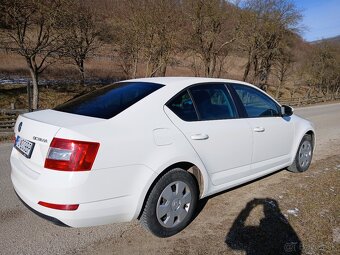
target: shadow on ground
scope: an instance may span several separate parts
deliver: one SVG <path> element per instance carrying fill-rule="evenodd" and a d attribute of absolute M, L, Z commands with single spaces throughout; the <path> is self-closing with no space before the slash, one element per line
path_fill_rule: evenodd
<path fill-rule="evenodd" d="M 275 255 L 284 254 L 297 255 L 302 253 L 302 243 L 297 234 L 281 212 L 277 201 L 270 198 L 263 199 L 254 199 L 247 203 L 246 207 L 239 213 L 226 237 L 225 242 L 231 249 L 236 250 L 245 251 L 247 255 L 256 255 L 271 254 Z M 262 206 L 264 217 L 261 218 L 258 225 L 247 225 L 247 220 L 251 215 L 254 209 Z"/>

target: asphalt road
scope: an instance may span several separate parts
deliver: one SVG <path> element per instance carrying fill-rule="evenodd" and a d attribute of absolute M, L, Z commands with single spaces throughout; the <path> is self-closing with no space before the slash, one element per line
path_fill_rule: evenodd
<path fill-rule="evenodd" d="M 313 122 L 315 126 L 317 139 L 316 150 L 314 156 L 314 160 L 318 160 L 321 159 L 338 154 L 339 156 L 340 152 L 339 144 L 340 138 L 340 103 L 336 103 L 338 104 L 322 105 L 300 108 L 295 110 L 296 114 L 305 118 Z"/>
<path fill-rule="evenodd" d="M 12 144 L 0 144 L 0 254 L 78 254 L 86 253 L 90 254 L 96 251 L 96 249 L 106 243 L 119 243 L 119 239 L 127 232 L 132 232 L 137 229 L 141 228 L 136 221 L 128 223 L 76 229 L 60 227 L 54 225 L 36 216 L 23 206 L 14 193 L 10 179 L 10 169 L 9 158 Z M 297 114 L 313 121 L 316 127 L 317 137 L 317 145 L 314 160 L 319 160 L 331 156 L 339 154 L 340 150 L 340 104 L 333 104 L 308 107 L 296 109 Z M 268 176 L 264 181 L 270 180 L 274 176 Z M 132 243 L 131 246 L 139 244 L 137 243 Z M 157 237 L 151 240 L 157 241 Z M 139 251 L 137 247 L 134 251 Z M 237 199 L 243 199 L 238 196 Z M 248 189 L 245 185 L 244 189 Z M 152 246 L 152 242 L 148 245 Z"/>

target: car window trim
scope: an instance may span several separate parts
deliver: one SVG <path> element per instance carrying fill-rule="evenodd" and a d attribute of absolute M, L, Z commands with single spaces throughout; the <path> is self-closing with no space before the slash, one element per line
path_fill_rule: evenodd
<path fill-rule="evenodd" d="M 186 90 L 189 95 L 190 98 L 193 103 L 194 109 L 197 117 L 197 121 L 201 121 L 201 117 L 196 104 L 195 100 L 194 100 L 190 90 L 189 90 L 187 86 Z"/>
<path fill-rule="evenodd" d="M 227 86 L 230 92 L 231 96 L 233 99 L 235 105 L 238 112 L 239 118 L 247 118 L 249 117 L 243 104 L 234 87 L 233 86 L 234 83 L 227 83 Z"/>

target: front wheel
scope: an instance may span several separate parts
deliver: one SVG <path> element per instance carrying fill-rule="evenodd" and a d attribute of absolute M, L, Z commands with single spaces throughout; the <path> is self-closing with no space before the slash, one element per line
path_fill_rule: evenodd
<path fill-rule="evenodd" d="M 313 154 L 313 146 L 312 139 L 311 135 L 306 134 L 302 139 L 299 146 L 298 150 L 293 163 L 292 165 L 288 167 L 288 170 L 292 172 L 302 172 L 306 171 L 309 167 L 311 163 Z"/>
<path fill-rule="evenodd" d="M 179 168 L 175 168 L 163 175 L 158 181 L 152 189 L 148 197 L 142 214 L 140 220 L 143 226 L 145 227 L 155 235 L 159 237 L 169 237 L 179 232 L 187 226 L 191 221 L 197 205 L 198 195 L 198 191 L 196 179 L 188 172 Z"/>

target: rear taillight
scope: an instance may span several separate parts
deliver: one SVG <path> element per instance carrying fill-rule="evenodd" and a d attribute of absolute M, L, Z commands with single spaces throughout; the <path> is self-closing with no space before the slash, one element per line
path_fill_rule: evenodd
<path fill-rule="evenodd" d="M 62 210 L 73 211 L 78 209 L 79 205 L 80 204 L 54 204 L 41 201 L 39 201 L 38 204 L 45 207 L 54 209 L 58 210 Z"/>
<path fill-rule="evenodd" d="M 45 163 L 44 167 L 50 169 L 64 171 L 86 171 L 91 170 L 93 164 L 99 148 L 99 143 L 82 141 L 71 140 L 58 138 L 54 138 L 51 143 Z"/>

